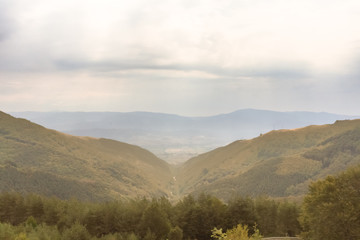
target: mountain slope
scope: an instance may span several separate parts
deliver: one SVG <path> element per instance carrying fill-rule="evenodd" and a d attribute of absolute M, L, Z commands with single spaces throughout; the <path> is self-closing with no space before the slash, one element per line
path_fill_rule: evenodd
<path fill-rule="evenodd" d="M 54 195 L 65 199 L 73 196 L 85 200 L 104 200 L 122 197 L 131 198 L 138 196 L 167 196 L 176 198 L 191 193 L 197 194 L 204 191 L 228 200 L 233 194 L 250 195 L 259 195 L 266 194 L 274 197 L 299 196 L 305 193 L 309 182 L 343 170 L 350 166 L 360 164 L 360 120 L 338 121 L 334 124 L 308 127 L 297 129 L 272 131 L 250 140 L 240 140 L 191 159 L 176 169 L 176 177 L 174 182 L 171 170 L 168 164 L 148 151 L 136 146 L 107 139 L 100 139 L 85 137 L 76 137 L 50 130 L 26 120 L 14 118 L 0 111 L 0 191 L 33 192 L 48 195 Z"/>
<path fill-rule="evenodd" d="M 171 175 L 169 165 L 148 151 L 136 146 L 106 139 L 98 139 L 86 137 L 75 137 L 42 127 L 23 119 L 17 119 L 0 111 L 0 190 L 13 190 L 23 192 L 29 191 L 66 198 L 72 196 L 87 200 L 101 200 L 122 197 L 149 196 L 169 195 Z"/>
<path fill-rule="evenodd" d="M 326 124 L 335 122 L 337 120 L 354 118 L 349 116 L 324 113 L 302 112 L 280 112 L 261 110 L 245 109 L 229 113 L 206 117 L 186 117 L 169 114 L 145 112 L 132 112 L 128 113 L 114 112 L 24 112 L 12 113 L 16 116 L 25 118 L 49 128 L 74 135 L 81 136 L 104 137 L 138 145 L 148 149 L 164 160 L 174 163 L 184 162 L 190 158 L 218 147 L 223 146 L 239 139 L 247 139 L 255 137 L 262 133 L 277 129 L 290 128 L 297 128 L 315 124 Z"/>
<path fill-rule="evenodd" d="M 293 195 L 297 196 L 305 193 L 309 182 L 343 170 L 350 166 L 360 164 L 360 120 L 349 120 L 347 121 L 338 121 L 333 125 L 311 126 L 299 129 L 273 131 L 250 140 L 237 141 L 225 146 L 191 159 L 178 169 L 177 179 L 179 186 L 179 194 L 197 193 L 205 191 L 226 199 L 234 194 L 249 195 L 258 195 L 265 194 L 275 197 L 280 197 Z"/>

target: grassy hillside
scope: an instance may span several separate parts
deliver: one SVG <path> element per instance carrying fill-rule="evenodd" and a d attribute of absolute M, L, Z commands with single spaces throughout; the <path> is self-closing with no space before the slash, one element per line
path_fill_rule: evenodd
<path fill-rule="evenodd" d="M 85 200 L 99 200 L 123 197 L 148 196 L 161 196 L 170 194 L 171 173 L 168 164 L 148 151 L 136 146 L 106 139 L 99 139 L 84 137 L 75 137 L 51 130 L 22 119 L 17 119 L 0 111 L 0 190 L 13 190 L 23 192 L 29 191 L 49 195 L 55 195 L 61 198 L 66 198 L 73 196 Z"/>
<path fill-rule="evenodd" d="M 318 125 L 332 123 L 337 120 L 344 119 L 352 119 L 356 117 L 326 113 L 304 112 L 279 112 L 263 110 L 247 109 L 235 111 L 235 112 L 205 117 L 187 117 L 169 114 L 145 112 L 130 112 L 126 113 L 118 112 L 22 112 L 12 113 L 16 116 L 28 119 L 45 127 L 78 136 L 87 136 L 107 138 L 129 143 L 144 147 L 170 163 L 182 163 L 190 158 L 228 144 L 239 139 L 248 139 L 253 138 L 263 133 L 278 129 L 297 128 L 315 124 Z"/>
<path fill-rule="evenodd" d="M 310 182 L 341 171 L 350 166 L 360 164 L 360 120 L 339 121 L 331 125 L 311 126 L 298 129 L 272 131 L 250 140 L 241 140 L 191 159 L 176 169 L 174 181 L 169 165 L 148 151 L 136 146 L 107 139 L 83 137 L 75 137 L 42 127 L 24 119 L 17 119 L 0 111 L 0 191 L 33 192 L 50 196 L 54 195 L 64 199 L 74 196 L 83 200 L 105 200 L 124 197 L 131 198 L 138 196 L 166 196 L 178 198 L 187 194 L 205 192 L 213 194 L 222 199 L 228 199 L 234 195 L 247 195 L 254 196 L 266 194 L 275 197 L 300 196 L 305 193 Z"/>
<path fill-rule="evenodd" d="M 299 129 L 273 131 L 250 140 L 237 141 L 229 145 L 212 151 L 191 159 L 178 169 L 177 179 L 179 186 L 179 194 L 198 193 L 203 191 L 214 194 L 219 197 L 225 199 L 237 194 L 254 196 L 265 194 L 275 197 L 292 196 L 298 196 L 305 193 L 309 182 L 343 170 L 350 166 L 360 164 L 360 120 L 349 120 L 345 121 L 339 121 L 331 125 L 311 126 Z"/>

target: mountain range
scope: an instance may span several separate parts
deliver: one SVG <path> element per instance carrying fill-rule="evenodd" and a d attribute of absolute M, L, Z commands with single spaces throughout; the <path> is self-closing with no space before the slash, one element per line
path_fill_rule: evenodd
<path fill-rule="evenodd" d="M 145 112 L 131 112 L 127 113 L 115 112 L 16 112 L 11 114 L 17 117 L 21 117 L 51 129 L 78 136 L 89 136 L 101 138 L 107 138 L 137 145 L 149 150 L 169 163 L 181 163 L 200 154 L 228 144 L 239 139 L 250 139 L 272 130 L 298 128 L 316 124 L 317 125 L 333 123 L 337 120 L 352 119 L 357 117 L 325 113 L 303 112 L 280 112 L 250 109 L 245 109 L 230 113 L 204 117 L 187 117 L 169 114 Z"/>
<path fill-rule="evenodd" d="M 43 127 L 24 119 L 15 118 L 0 111 L 0 191 L 33 192 L 50 196 L 55 196 L 65 199 L 72 197 L 90 201 L 101 201 L 110 199 L 163 196 L 176 200 L 188 194 L 209 193 L 227 201 L 234 195 L 252 196 L 267 195 L 273 197 L 300 197 L 305 193 L 310 182 L 360 164 L 360 120 L 338 120 L 334 124 L 314 125 L 297 129 L 275 130 L 262 134 L 252 139 L 235 141 L 230 144 L 196 156 L 182 164 L 174 166 L 160 159 L 147 150 L 137 146 L 109 139 L 88 137 L 76 137 Z"/>

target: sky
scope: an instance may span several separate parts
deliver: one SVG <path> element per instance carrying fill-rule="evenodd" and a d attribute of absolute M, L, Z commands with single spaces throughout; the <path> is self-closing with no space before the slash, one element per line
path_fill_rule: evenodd
<path fill-rule="evenodd" d="M 5 112 L 24 111 L 111 111 L 120 112 L 143 111 L 171 113 L 188 116 L 206 116 L 248 108 L 282 111 L 304 111 L 327 112 L 360 116 L 360 1 L 352 0 L 165 0 L 0 0 L 0 110 Z"/>

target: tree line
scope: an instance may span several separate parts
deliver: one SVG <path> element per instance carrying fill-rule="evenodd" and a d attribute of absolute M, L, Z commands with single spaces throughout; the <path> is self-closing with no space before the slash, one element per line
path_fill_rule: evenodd
<path fill-rule="evenodd" d="M 74 199 L 70 200 L 63 200 L 41 196 L 33 194 L 23 195 L 16 193 L 1 193 L 0 198 L 0 239 L 5 230 L 14 234 L 36 235 L 36 231 L 41 231 L 43 236 L 50 236 L 41 239 L 72 239 L 63 237 L 82 232 L 84 237 L 80 239 L 192 239 L 209 239 L 213 228 L 231 229 L 239 224 L 248 225 L 251 233 L 255 224 L 264 235 L 269 236 L 288 235 L 292 236 L 300 233 L 300 225 L 298 221 L 300 210 L 296 204 L 285 202 L 280 202 L 264 197 L 255 199 L 239 197 L 235 197 L 226 204 L 215 197 L 202 193 L 198 197 L 188 196 L 173 205 L 166 197 L 150 199 L 146 198 L 98 203 L 81 202 Z M 54 234 L 59 236 L 54 238 Z"/>
<path fill-rule="evenodd" d="M 149 199 L 144 198 L 96 203 L 86 202 L 81 202 L 75 199 L 65 200 L 32 194 L 24 195 L 18 193 L 10 192 L 0 194 L 0 239 L 13 240 L 39 239 L 44 240 L 80 240 L 97 239 L 108 240 L 167 239 L 171 240 L 190 239 L 204 240 L 216 235 L 220 239 L 225 239 L 222 234 L 226 233 L 228 237 L 240 234 L 251 236 L 267 236 L 296 236 L 300 235 L 305 239 L 318 240 L 322 239 L 335 240 L 341 239 L 348 240 L 360 240 L 360 166 L 349 170 L 337 176 L 330 176 L 325 179 L 312 183 L 301 205 L 285 201 L 278 201 L 265 197 L 252 198 L 236 197 L 225 203 L 214 196 L 202 194 L 196 197 L 190 195 L 185 197 L 176 203 L 171 203 L 166 197 Z"/>

